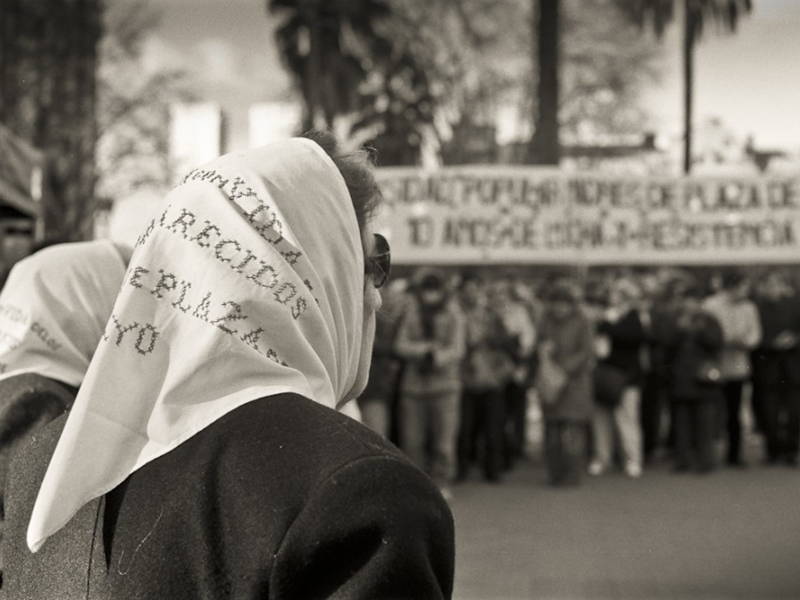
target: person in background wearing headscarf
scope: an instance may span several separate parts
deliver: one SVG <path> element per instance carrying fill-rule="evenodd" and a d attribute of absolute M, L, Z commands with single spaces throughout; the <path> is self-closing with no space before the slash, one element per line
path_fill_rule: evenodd
<path fill-rule="evenodd" d="M 459 405 L 462 386 L 461 367 L 465 351 L 465 329 L 463 316 L 451 294 L 443 274 L 436 270 L 425 270 L 421 272 L 414 286 L 414 296 L 407 307 L 405 316 L 398 332 L 396 348 L 398 355 L 407 361 L 401 381 L 401 446 L 415 464 L 428 471 L 447 497 L 451 495 L 450 486 L 457 473 L 457 441 L 459 422 Z M 426 448 L 431 447 L 432 457 L 427 456 Z M 429 431 L 432 439 L 426 439 Z"/>
<path fill-rule="evenodd" d="M 41 250 L 15 264 L 0 295 L 0 429 L 0 516 L 2 516 L 8 467 L 15 452 L 34 432 L 66 411 L 73 401 L 104 330 L 125 273 L 131 249 L 104 241 L 59 244 Z"/>
<path fill-rule="evenodd" d="M 447 598 L 452 592 L 454 550 L 452 514 L 435 486 L 402 453 L 370 429 L 336 411 L 363 391 L 368 376 L 380 286 L 386 279 L 390 260 L 385 241 L 376 242 L 369 221 L 380 194 L 365 153 L 343 154 L 332 136 L 319 134 L 315 139 L 293 139 L 222 157 L 188 174 L 169 194 L 140 238 L 106 330 L 68 418 L 55 420 L 17 457 L 9 481 L 6 546 L 8 598 L 306 598 L 335 596 L 351 598 Z"/>
<path fill-rule="evenodd" d="M 619 439 L 624 462 L 623 469 L 628 477 L 637 478 L 642 475 L 643 453 L 640 413 L 642 373 L 641 354 L 646 337 L 639 312 L 640 290 L 629 278 L 620 278 L 612 284 L 610 292 L 610 305 L 597 329 L 599 334 L 607 336 L 609 343 L 608 355 L 600 361 L 606 366 L 619 371 L 623 379 L 618 400 L 615 406 L 596 405 L 593 417 L 594 453 L 589 468 L 590 474 L 596 476 L 603 474 L 611 465 L 613 456 L 615 432 Z"/>
<path fill-rule="evenodd" d="M 575 485 L 579 483 L 586 464 L 586 441 L 588 424 L 592 413 L 592 371 L 594 364 L 594 340 L 592 323 L 578 304 L 577 293 L 567 281 L 556 281 L 543 291 L 547 307 L 540 326 L 538 346 L 539 353 L 547 353 L 553 361 L 566 375 L 566 385 L 559 398 L 551 404 L 543 403 L 542 408 L 545 428 L 544 435 L 544 450 L 549 480 L 554 485 Z"/>
<path fill-rule="evenodd" d="M 725 402 L 724 412 L 728 438 L 727 459 L 728 466 L 740 468 L 746 467 L 746 463 L 741 454 L 741 441 L 742 433 L 741 414 L 744 385 L 750 380 L 752 375 L 750 353 L 761 342 L 762 334 L 761 322 L 756 305 L 749 299 L 750 289 L 749 281 L 736 272 L 724 272 L 721 278 L 721 289 L 714 295 L 705 300 L 704 306 L 718 321 L 722 327 L 724 340 L 720 364 Z"/>

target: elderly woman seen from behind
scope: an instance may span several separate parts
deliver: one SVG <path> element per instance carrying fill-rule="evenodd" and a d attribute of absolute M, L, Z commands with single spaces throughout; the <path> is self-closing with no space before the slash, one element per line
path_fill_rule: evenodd
<path fill-rule="evenodd" d="M 7 591 L 9 597 L 174 598 L 450 597 L 453 577 L 453 525 L 450 511 L 433 483 L 382 437 L 335 411 L 360 393 L 366 382 L 380 294 L 375 287 L 385 281 L 389 253 L 377 249 L 368 221 L 379 193 L 365 156 L 342 154 L 328 135 L 316 140 L 294 139 L 220 158 L 189 174 L 168 196 L 141 237 L 106 331 L 68 420 L 58 420 L 21 455 L 12 474 L 8 540 Z"/>
<path fill-rule="evenodd" d="M 0 516 L 3 512 L 8 467 L 14 455 L 37 430 L 66 411 L 74 400 L 110 315 L 130 256 L 130 249 L 105 240 L 88 242 L 59 244 L 41 250 L 15 264 L 0 295 L 0 432 Z"/>

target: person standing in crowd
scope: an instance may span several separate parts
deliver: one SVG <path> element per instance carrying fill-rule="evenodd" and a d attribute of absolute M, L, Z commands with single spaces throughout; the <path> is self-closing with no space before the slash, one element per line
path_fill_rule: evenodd
<path fill-rule="evenodd" d="M 609 372 L 618 371 L 620 383 L 618 397 L 611 405 L 596 404 L 593 419 L 594 451 L 589 473 L 596 476 L 603 474 L 612 464 L 615 432 L 619 439 L 622 451 L 624 472 L 631 478 L 639 478 L 642 473 L 643 454 L 640 413 L 642 371 L 640 360 L 645 334 L 639 313 L 640 290 L 630 279 L 620 278 L 612 284 L 610 292 L 610 305 L 597 329 L 598 333 L 606 337 L 609 343 L 608 354 L 601 362 Z"/>
<path fill-rule="evenodd" d="M 780 271 L 773 271 L 764 278 L 756 301 L 762 327 L 762 341 L 753 353 L 753 408 L 766 442 L 766 462 L 773 464 L 783 461 L 792 466 L 797 466 L 800 446 L 800 350 L 797 345 L 800 340 L 800 308 L 797 296 Z"/>
<path fill-rule="evenodd" d="M 369 220 L 381 196 L 366 153 L 342 153 L 330 134 L 317 134 L 223 156 L 190 173 L 171 191 L 140 238 L 110 320 L 68 418 L 59 418 L 35 437 L 12 465 L 7 506 L 7 598 L 238 598 L 450 598 L 453 589 L 454 539 L 452 513 L 434 484 L 386 439 L 337 411 L 363 391 L 369 372 L 379 292 L 390 268 L 386 243 L 374 237 Z"/>
<path fill-rule="evenodd" d="M 502 323 L 509 341 L 506 351 L 514 366 L 506 385 L 504 393 L 506 414 L 505 421 L 505 459 L 507 468 L 511 468 L 524 454 L 526 435 L 527 401 L 529 370 L 532 360 L 532 355 L 536 340 L 536 331 L 517 281 L 497 283 L 490 300 L 494 309 L 500 314 Z"/>
<path fill-rule="evenodd" d="M 0 519 L 3 513 L 8 468 L 14 455 L 36 431 L 65 412 L 72 404 L 97 346 L 100 342 L 125 273 L 131 253 L 131 248 L 104 240 L 98 241 L 51 245 L 15 263 L 0 294 L 0 433 Z"/>
<path fill-rule="evenodd" d="M 386 286 L 382 296 L 382 305 L 376 316 L 376 330 L 370 374 L 367 386 L 358 400 L 361 416 L 361 422 L 384 437 L 389 437 L 391 425 L 391 404 L 399 383 L 400 363 L 395 351 L 396 334 L 402 319 L 405 303 L 405 280 L 396 280 Z"/>
<path fill-rule="evenodd" d="M 566 376 L 566 384 L 558 399 L 551 403 L 543 403 L 542 408 L 544 423 L 544 450 L 549 480 L 553 485 L 579 483 L 586 464 L 586 445 L 587 429 L 592 411 L 592 370 L 594 363 L 594 340 L 591 322 L 579 307 L 576 292 L 568 282 L 560 281 L 552 284 L 545 292 L 546 307 L 539 333 L 538 352 L 545 353 Z"/>
<path fill-rule="evenodd" d="M 727 454 L 727 465 L 735 467 L 745 467 L 746 463 L 741 454 L 742 434 L 741 415 L 744 384 L 751 379 L 750 352 L 759 345 L 762 336 L 760 319 L 756 306 L 749 298 L 750 287 L 748 280 L 733 272 L 725 272 L 721 279 L 721 289 L 705 301 L 704 306 L 719 322 L 723 330 L 724 342 L 721 358 L 721 370 L 725 403 L 725 417 L 728 441 Z"/>
<path fill-rule="evenodd" d="M 457 443 L 461 389 L 462 362 L 465 350 L 465 329 L 463 315 L 451 295 L 445 276 L 437 270 L 424 269 L 413 287 L 413 293 L 398 333 L 396 352 L 406 363 L 401 382 L 401 447 L 416 465 L 429 473 L 447 498 L 451 496 L 450 485 L 457 473 Z M 433 451 L 430 461 L 426 451 L 428 447 Z"/>
<path fill-rule="evenodd" d="M 644 451 L 646 460 L 657 448 L 659 434 L 662 430 L 661 419 L 666 410 L 668 418 L 668 433 L 665 443 L 673 451 L 675 447 L 675 423 L 673 395 L 674 387 L 673 376 L 676 357 L 676 325 L 679 315 L 684 309 L 685 295 L 689 289 L 699 290 L 696 284 L 688 280 L 682 275 L 667 275 L 661 282 L 661 289 L 651 305 L 649 337 L 651 364 L 650 387 L 661 409 L 659 413 L 651 416 L 652 421 L 643 417 Z"/>
<path fill-rule="evenodd" d="M 720 355 L 723 344 L 723 332 L 716 318 L 702 308 L 702 296 L 698 287 L 688 284 L 682 291 L 682 299 L 678 311 L 672 314 L 671 324 L 664 322 L 662 326 L 664 344 L 672 349 L 670 381 L 673 406 L 675 445 L 675 471 L 686 471 L 693 467 L 703 473 L 711 471 L 714 466 L 714 437 L 717 409 L 720 404 L 722 378 Z M 671 315 L 664 314 L 665 322 Z"/>
<path fill-rule="evenodd" d="M 466 350 L 462 372 L 463 390 L 461 400 L 460 422 L 458 442 L 458 480 L 464 480 L 468 477 L 471 464 L 477 456 L 481 458 L 485 480 L 499 483 L 504 466 L 504 421 L 505 413 L 504 392 L 515 367 L 509 351 L 509 345 L 517 343 L 507 332 L 495 307 L 489 305 L 485 287 L 476 277 L 467 275 L 461 281 L 461 306 L 464 317 Z"/>
<path fill-rule="evenodd" d="M 650 463 L 660 443 L 661 414 L 665 405 L 664 391 L 666 382 L 664 377 L 661 350 L 657 340 L 657 322 L 662 302 L 663 291 L 657 276 L 653 273 L 642 277 L 643 298 L 640 307 L 640 316 L 646 338 L 642 348 L 642 381 L 641 420 L 643 455 L 644 464 Z"/>

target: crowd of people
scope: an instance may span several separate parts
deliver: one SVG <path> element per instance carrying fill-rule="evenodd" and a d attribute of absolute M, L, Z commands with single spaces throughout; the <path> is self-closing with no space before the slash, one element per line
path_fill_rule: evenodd
<path fill-rule="evenodd" d="M 371 382 L 359 401 L 364 422 L 397 443 L 417 465 L 427 470 L 447 495 L 452 493 L 452 484 L 466 479 L 479 469 L 487 481 L 498 482 L 519 459 L 534 451 L 525 440 L 541 436 L 540 447 L 552 484 L 578 483 L 584 473 L 598 477 L 616 468 L 638 479 L 652 462 L 671 461 L 674 470 L 706 473 L 721 465 L 737 469 L 748 467 L 743 434 L 746 425 L 763 438 L 763 454 L 757 462 L 797 466 L 800 438 L 800 306 L 790 273 L 777 267 L 754 276 L 733 268 L 703 274 L 667 269 L 633 273 L 591 272 L 580 277 L 550 276 L 535 280 L 481 277 L 474 271 L 422 268 L 390 283 L 379 315 Z M 531 410 L 541 415 L 542 432 L 526 432 Z"/>

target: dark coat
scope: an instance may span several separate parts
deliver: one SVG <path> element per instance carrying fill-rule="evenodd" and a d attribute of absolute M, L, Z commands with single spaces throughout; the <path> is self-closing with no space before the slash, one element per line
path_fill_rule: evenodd
<path fill-rule="evenodd" d="M 598 326 L 598 333 L 607 335 L 610 339 L 611 347 L 609 356 L 602 361 L 625 372 L 631 385 L 637 385 L 641 383 L 642 374 L 641 351 L 646 339 L 646 334 L 637 310 L 630 310 L 615 322 L 603 321 Z"/>
<path fill-rule="evenodd" d="M 672 334 L 674 339 L 675 353 L 671 377 L 673 398 L 682 401 L 715 401 L 719 398 L 720 385 L 701 382 L 698 378 L 698 371 L 705 362 L 719 365 L 721 351 L 724 341 L 722 328 L 716 318 L 707 311 L 693 314 L 687 326 L 681 327 L 680 316 L 674 321 Z"/>
<path fill-rule="evenodd" d="M 8 469 L 12 457 L 18 448 L 27 442 L 30 435 L 65 412 L 74 401 L 78 389 L 34 373 L 23 373 L 0 381 L 0 483 L 3 494 L 0 498 L 0 516 L 3 510 L 3 501 Z"/>
<path fill-rule="evenodd" d="M 800 347 L 781 349 L 776 346 L 776 339 L 782 332 L 789 331 L 800 337 L 800 298 L 794 296 L 772 301 L 763 299 L 756 302 L 762 327 L 762 337 L 761 344 L 752 353 L 753 377 L 755 386 L 780 386 L 784 382 L 793 387 L 800 387 Z"/>
<path fill-rule="evenodd" d="M 564 321 L 558 321 L 546 312 L 540 326 L 539 343 L 552 342 L 554 346 L 553 360 L 568 374 L 567 382 L 563 394 L 556 403 L 542 406 L 544 418 L 548 420 L 588 421 L 591 416 L 593 408 L 593 385 L 592 376 L 594 365 L 594 333 L 591 323 L 581 310 L 576 309 L 573 316 Z"/>
<path fill-rule="evenodd" d="M 24 539 L 33 504 L 64 419 L 49 425 L 14 462 L 8 495 L 5 592 L 8 598 L 218 599 L 223 598 L 450 598 L 454 572 L 454 532 L 451 512 L 436 487 L 393 446 L 355 421 L 303 398 L 289 394 L 258 400 L 236 409 L 167 454 L 140 469 L 105 497 L 88 503 L 35 554 L 29 553 Z"/>

